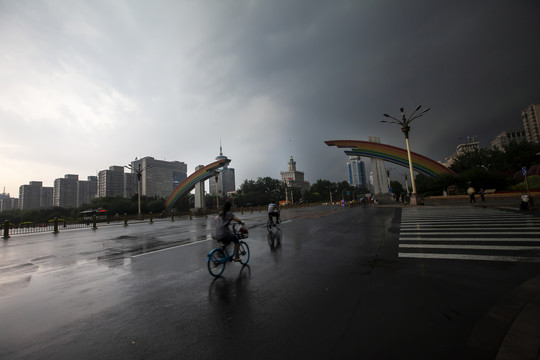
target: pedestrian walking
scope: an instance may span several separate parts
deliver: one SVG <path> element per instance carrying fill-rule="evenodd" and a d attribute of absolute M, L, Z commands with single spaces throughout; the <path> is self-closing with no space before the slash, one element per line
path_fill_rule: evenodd
<path fill-rule="evenodd" d="M 485 200 L 484 196 L 485 192 L 483 188 L 480 188 L 479 193 L 482 201 L 484 202 Z"/>
<path fill-rule="evenodd" d="M 529 210 L 529 196 L 527 194 L 523 194 L 521 197 L 520 209 L 523 210 Z"/>
<path fill-rule="evenodd" d="M 470 186 L 469 187 L 467 190 L 467 192 L 470 198 L 470 203 L 476 203 L 475 195 L 476 191 L 476 189 L 474 187 Z"/>

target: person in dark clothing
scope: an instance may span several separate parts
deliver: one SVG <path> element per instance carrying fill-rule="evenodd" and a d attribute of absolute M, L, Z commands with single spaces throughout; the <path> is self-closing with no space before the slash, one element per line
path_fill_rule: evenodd
<path fill-rule="evenodd" d="M 239 240 L 237 236 L 231 232 L 229 226 L 231 221 L 235 221 L 241 224 L 244 223 L 231 212 L 231 203 L 227 201 L 224 205 L 221 212 L 215 219 L 214 228 L 214 232 L 212 236 L 214 239 L 227 244 L 231 242 L 234 243 L 234 258 L 233 260 L 237 262 L 241 260 L 239 257 Z"/>
<path fill-rule="evenodd" d="M 470 203 L 476 203 L 475 195 L 476 191 L 476 189 L 474 187 L 470 186 L 469 187 L 467 190 L 467 192 L 470 198 Z"/>

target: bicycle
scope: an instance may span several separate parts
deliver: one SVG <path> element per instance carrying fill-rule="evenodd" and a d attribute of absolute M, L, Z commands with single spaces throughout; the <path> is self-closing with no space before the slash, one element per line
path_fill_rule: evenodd
<path fill-rule="evenodd" d="M 214 249 L 209 252 L 207 256 L 207 266 L 211 275 L 218 278 L 224 272 L 227 262 L 232 262 L 234 257 L 234 253 L 230 254 L 226 248 L 232 243 L 225 244 L 220 242 L 220 247 Z M 242 240 L 248 237 L 248 234 L 236 230 L 236 224 L 233 224 L 233 233 L 240 239 L 238 252 L 241 264 L 244 266 L 249 262 L 250 256 L 250 252 L 249 247 L 246 242 Z"/>
<path fill-rule="evenodd" d="M 267 230 L 271 233 L 274 227 L 278 230 L 281 230 L 281 222 L 280 217 L 277 217 L 275 223 L 274 220 L 274 216 L 270 216 L 267 223 Z"/>

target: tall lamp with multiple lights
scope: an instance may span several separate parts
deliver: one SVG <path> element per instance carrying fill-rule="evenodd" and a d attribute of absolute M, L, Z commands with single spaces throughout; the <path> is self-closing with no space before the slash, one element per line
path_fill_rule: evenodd
<path fill-rule="evenodd" d="M 139 162 L 138 167 L 139 168 L 134 168 L 131 164 L 126 166 L 124 166 L 137 174 L 138 186 L 138 219 L 142 219 L 141 208 L 141 184 L 142 172 L 149 168 L 151 166 L 149 165 L 148 165 L 141 169 L 141 165 Z"/>
<path fill-rule="evenodd" d="M 381 122 L 386 122 L 399 124 L 401 127 L 401 129 L 405 136 L 408 158 L 410 174 L 412 186 L 412 193 L 410 197 L 410 205 L 417 205 L 416 192 L 416 188 L 413 170 L 412 161 L 410 150 L 409 141 L 409 134 L 410 128 L 409 124 L 414 120 L 424 115 L 431 108 L 428 108 L 420 112 L 418 111 L 422 108 L 420 104 L 413 113 L 407 118 L 404 112 L 404 107 L 400 108 L 401 116 L 401 120 L 387 114 L 383 114 L 383 116 L 393 119 L 394 121 L 381 120 Z"/>

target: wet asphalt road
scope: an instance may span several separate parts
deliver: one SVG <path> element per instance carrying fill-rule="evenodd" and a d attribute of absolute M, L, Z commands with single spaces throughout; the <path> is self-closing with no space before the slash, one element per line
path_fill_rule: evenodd
<path fill-rule="evenodd" d="M 355 208 L 320 207 L 284 211 L 282 235 L 268 239 L 264 214 L 247 214 L 243 216 L 250 228 L 251 259 L 247 267 L 229 262 L 222 278 L 213 279 L 206 270 L 205 255 L 217 244 L 209 239 L 211 219 L 167 221 L 102 228 L 67 231 L 61 233 L 14 236 L 0 246 L 0 359 L 205 359 L 213 357 L 244 359 L 303 358 L 329 359 L 356 358 L 473 358 L 470 334 L 489 309 L 513 289 L 540 272 L 539 263 L 511 263 L 397 258 L 401 208 L 368 206 Z"/>

